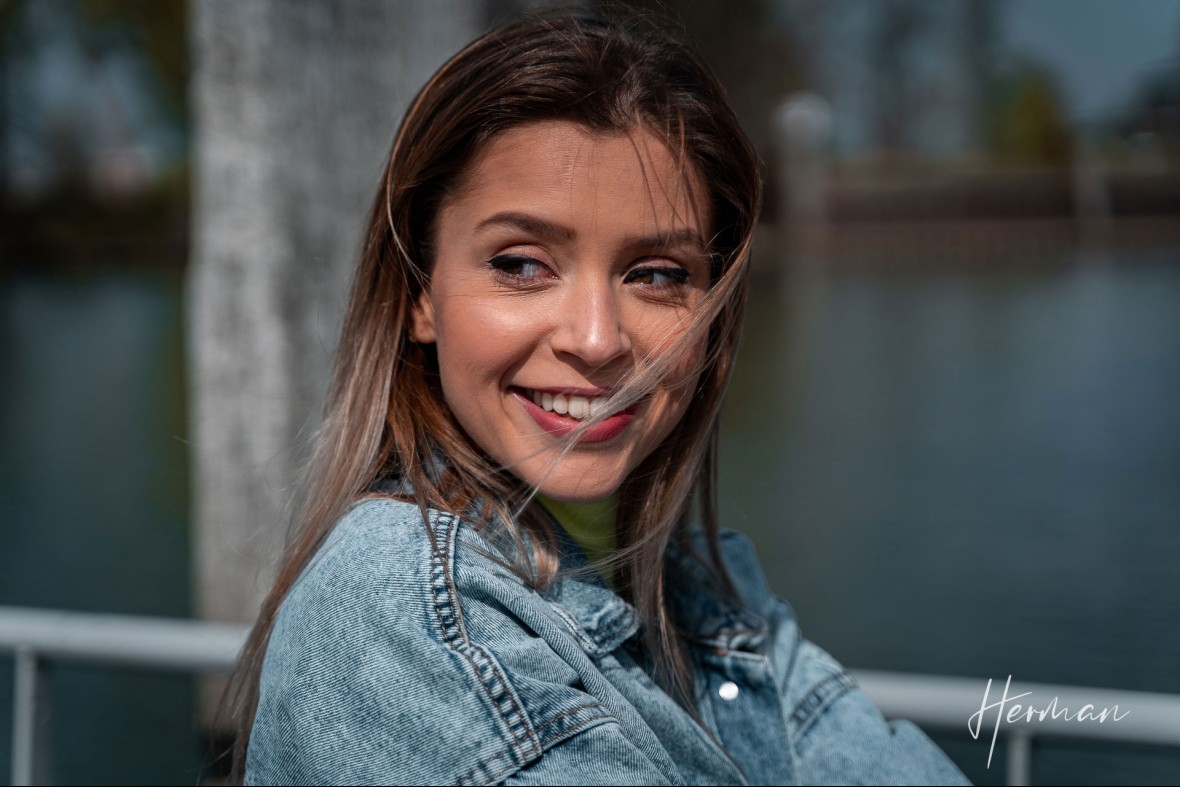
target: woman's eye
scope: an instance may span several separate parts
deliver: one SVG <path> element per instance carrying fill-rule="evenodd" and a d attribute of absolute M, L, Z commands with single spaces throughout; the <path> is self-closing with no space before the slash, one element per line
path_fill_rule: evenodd
<path fill-rule="evenodd" d="M 660 287 L 669 287 L 686 284 L 689 279 L 689 272 L 683 268 L 670 266 L 646 266 L 630 271 L 625 278 L 625 282 Z"/>
<path fill-rule="evenodd" d="M 528 279 L 544 277 L 549 270 L 541 261 L 526 255 L 506 254 L 496 256 L 489 261 L 489 265 L 497 271 L 511 278 Z"/>

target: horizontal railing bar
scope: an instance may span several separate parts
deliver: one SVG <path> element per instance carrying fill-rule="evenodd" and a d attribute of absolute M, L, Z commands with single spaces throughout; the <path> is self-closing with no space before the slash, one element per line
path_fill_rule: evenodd
<path fill-rule="evenodd" d="M 1008 702 L 1003 706 L 1004 718 L 1000 725 L 1000 734 L 1019 732 L 1035 736 L 1056 736 L 1172 746 L 1180 746 L 1180 695 L 1013 681 L 1007 690 Z M 857 681 L 886 717 L 905 718 L 927 727 L 951 730 L 968 730 L 968 722 L 983 706 L 987 679 L 917 675 L 860 670 L 853 673 Z M 993 706 L 983 713 L 982 724 L 977 727 L 980 740 L 991 740 L 1000 708 Z M 992 680 L 986 703 L 990 705 L 1003 701 L 1006 679 Z M 1110 708 L 1105 721 L 1079 721 L 1076 716 L 1088 704 L 1092 716 Z M 1030 722 L 1025 715 L 1009 723 L 1006 715 L 1016 704 L 1025 712 L 1031 707 L 1037 711 Z M 1040 712 L 1047 709 L 1045 719 L 1040 719 Z M 1012 698 L 1029 691 L 1027 696 Z"/>
<path fill-rule="evenodd" d="M 0 650 L 31 651 L 51 660 L 74 661 L 201 672 L 226 671 L 234 665 L 248 629 L 245 625 L 203 621 L 6 607 L 0 606 Z"/>
<path fill-rule="evenodd" d="M 192 620 L 7 607 L 0 606 L 0 651 L 32 653 L 43 659 L 204 672 L 226 671 L 233 667 L 248 630 L 246 625 Z M 999 734 L 1018 732 L 1035 736 L 1046 735 L 1180 747 L 1180 695 L 1021 682 L 1010 685 Z M 987 679 L 922 675 L 856 670 L 854 677 L 887 718 L 906 718 L 929 728 L 967 731 L 968 723 L 983 705 Z M 984 711 L 979 738 L 987 741 L 995 730 L 998 706 Z M 1008 723 L 1007 711 L 1017 704 L 1038 711 L 1030 722 L 1025 716 Z M 986 703 L 1000 703 L 1005 690 L 1005 680 L 993 680 Z M 1076 720 L 1077 713 L 1089 704 L 1091 716 L 1110 710 L 1105 722 Z M 1048 709 L 1042 720 L 1039 711 Z"/>

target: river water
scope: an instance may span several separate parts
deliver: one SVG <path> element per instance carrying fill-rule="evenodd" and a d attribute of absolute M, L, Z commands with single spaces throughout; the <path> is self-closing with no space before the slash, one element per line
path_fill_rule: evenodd
<path fill-rule="evenodd" d="M 738 369 L 722 423 L 722 521 L 752 535 L 773 587 L 794 605 L 806 633 L 848 666 L 975 677 L 1022 680 L 1180 693 L 1180 300 L 1180 254 L 1174 251 L 1071 251 L 1006 266 L 897 269 L 809 266 L 755 279 Z M 175 274 L 121 274 L 76 279 L 16 278 L 0 294 L 0 604 L 178 616 L 190 614 L 181 284 Z M 61 667 L 53 675 L 54 778 L 60 782 L 195 783 L 202 756 L 190 678 Z M 1180 755 L 1144 747 L 1118 750 L 1049 742 L 1035 751 L 1034 781 L 1171 783 L 1180 778 Z M 984 770 L 987 744 L 971 742 L 964 732 L 937 737 L 975 781 L 1001 783 L 1003 760 Z M 0 741 L 10 736 L 11 663 L 0 661 Z M 1 746 L 0 767 L 8 771 L 8 746 Z"/>
<path fill-rule="evenodd" d="M 754 288 L 748 329 L 723 423 L 723 520 L 753 536 L 773 587 L 794 605 L 805 633 L 849 666 L 977 677 L 982 691 L 989 678 L 1180 693 L 1180 253 L 1073 251 L 1015 266 L 911 271 L 804 269 Z M 1114 754 L 1097 746 L 1044 745 L 1034 754 L 1034 782 L 1174 783 L 1180 776 L 1180 756 L 1150 750 Z M 986 744 L 967 745 L 964 734 L 939 737 L 974 780 L 998 780 L 1003 761 L 985 773 Z"/>

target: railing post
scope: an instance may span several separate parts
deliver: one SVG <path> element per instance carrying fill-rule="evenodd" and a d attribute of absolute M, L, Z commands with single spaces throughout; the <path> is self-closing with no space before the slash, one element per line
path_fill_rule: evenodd
<path fill-rule="evenodd" d="M 48 693 L 44 669 L 36 651 L 28 648 L 17 648 L 14 654 L 13 733 L 11 760 L 11 783 L 15 786 L 21 786 L 47 783 L 46 742 L 40 732 L 48 713 L 47 701 Z"/>
<path fill-rule="evenodd" d="M 1023 786 L 1030 784 L 1031 774 L 1031 748 L 1032 736 L 1024 732 L 1013 732 L 1008 735 L 1007 748 L 1007 764 L 1006 785 Z"/>

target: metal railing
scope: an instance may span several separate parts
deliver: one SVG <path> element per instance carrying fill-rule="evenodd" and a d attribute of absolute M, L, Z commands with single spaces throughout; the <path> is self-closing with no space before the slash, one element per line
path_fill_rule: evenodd
<path fill-rule="evenodd" d="M 47 720 L 47 684 L 44 666 L 51 661 L 137 667 L 186 672 L 211 673 L 228 671 L 233 665 L 248 630 L 245 626 L 201 621 L 0 607 L 0 652 L 11 652 L 14 657 L 14 679 L 11 764 L 11 785 L 45 784 L 47 757 L 42 728 Z"/>
<path fill-rule="evenodd" d="M 1070 738 L 1129 744 L 1148 744 L 1180 748 L 1180 695 L 1010 681 L 1006 679 L 995 680 L 865 671 L 854 671 L 854 678 L 887 718 L 907 718 L 928 730 L 965 731 L 985 743 L 1004 735 L 1007 755 L 1007 785 L 1026 785 L 1030 783 L 1032 744 L 1034 737 Z M 988 754 L 989 768 L 994 742 Z"/>
<path fill-rule="evenodd" d="M 1180 748 L 1180 695 L 1016 682 L 854 670 L 854 678 L 887 718 L 906 718 L 929 730 L 965 730 L 984 742 L 1005 736 L 1008 785 L 1029 784 L 1033 738 L 1040 736 L 1151 744 Z M 41 736 L 47 705 L 44 667 L 50 660 L 204 673 L 227 672 L 235 662 L 248 628 L 241 625 L 185 620 L 0 607 L 0 652 L 11 652 L 15 660 L 11 781 L 14 786 L 42 783 L 43 767 Z"/>

